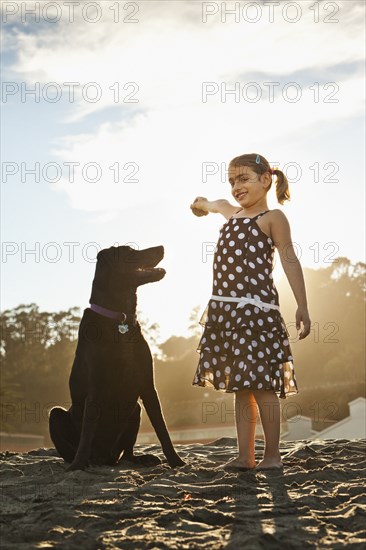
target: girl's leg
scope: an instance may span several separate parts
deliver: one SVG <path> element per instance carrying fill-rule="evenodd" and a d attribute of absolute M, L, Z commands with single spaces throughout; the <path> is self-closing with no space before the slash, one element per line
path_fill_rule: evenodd
<path fill-rule="evenodd" d="M 280 406 L 279 399 L 274 390 L 253 390 L 254 397 L 258 405 L 265 438 L 265 447 L 264 456 L 261 462 L 257 466 L 262 468 L 274 467 L 282 465 L 281 456 L 279 450 L 280 426 Z"/>
<path fill-rule="evenodd" d="M 239 456 L 225 463 L 223 466 L 253 468 L 256 466 L 254 453 L 255 437 L 255 431 L 258 412 L 257 405 L 254 397 L 252 391 L 248 390 L 235 391 L 235 413 L 238 447 Z"/>

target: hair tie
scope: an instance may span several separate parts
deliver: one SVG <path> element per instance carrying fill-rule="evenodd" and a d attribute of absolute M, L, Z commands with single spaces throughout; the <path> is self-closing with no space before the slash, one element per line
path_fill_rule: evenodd
<path fill-rule="evenodd" d="M 278 168 L 270 168 L 270 171 L 273 176 Z"/>

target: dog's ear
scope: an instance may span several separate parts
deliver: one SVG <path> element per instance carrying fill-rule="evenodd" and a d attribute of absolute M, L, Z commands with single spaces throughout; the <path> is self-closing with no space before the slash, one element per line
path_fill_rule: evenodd
<path fill-rule="evenodd" d="M 108 254 L 108 250 L 110 249 L 103 249 L 99 251 L 96 257 L 97 261 L 99 261 L 105 259 Z"/>
<path fill-rule="evenodd" d="M 110 248 L 101 250 L 97 255 L 97 261 L 102 263 L 107 264 L 116 268 L 121 268 L 127 265 L 132 262 L 136 261 L 134 257 L 134 251 L 127 246 L 111 246 Z"/>

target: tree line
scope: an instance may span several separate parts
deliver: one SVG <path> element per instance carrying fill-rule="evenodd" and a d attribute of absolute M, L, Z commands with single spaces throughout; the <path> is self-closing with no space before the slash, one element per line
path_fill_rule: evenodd
<path fill-rule="evenodd" d="M 352 264 L 348 258 L 339 257 L 325 268 L 315 269 L 303 268 L 312 327 L 310 335 L 303 341 L 298 340 L 294 321 L 297 306 L 287 280 L 283 278 L 277 286 L 279 292 L 281 312 L 291 337 L 290 342 L 293 352 L 295 370 L 300 394 L 286 400 L 286 410 L 312 418 L 314 429 L 319 430 L 349 415 L 347 402 L 365 394 L 365 263 Z M 66 311 L 54 312 L 40 311 L 36 304 L 23 304 L 0 313 L 1 337 L 0 353 L 1 359 L 1 431 L 44 435 L 46 445 L 50 445 L 47 415 L 52 406 L 62 404 L 67 408 L 70 403 L 68 380 L 76 349 L 78 327 L 82 312 L 74 307 Z M 198 323 L 203 306 L 196 306 L 189 317 L 188 336 L 173 335 L 164 342 L 158 342 L 159 325 L 144 319 L 142 313 L 137 314 L 145 337 L 149 343 L 154 355 L 155 381 L 168 427 L 196 427 L 204 422 L 217 424 L 224 421 L 234 425 L 232 394 L 191 386 L 198 361 L 197 345 L 203 329 Z M 142 419 L 142 427 L 149 427 L 150 423 L 144 411 Z"/>

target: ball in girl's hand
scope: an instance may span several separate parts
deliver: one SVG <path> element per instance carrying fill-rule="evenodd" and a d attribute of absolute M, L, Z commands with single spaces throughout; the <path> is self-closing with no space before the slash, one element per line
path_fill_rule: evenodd
<path fill-rule="evenodd" d="M 199 217 L 208 215 L 208 212 L 201 210 L 200 209 L 191 207 L 193 214 Z"/>
<path fill-rule="evenodd" d="M 204 197 L 197 197 L 190 206 L 193 213 L 195 215 L 199 217 L 208 215 L 209 212 L 199 207 L 204 205 L 208 202 L 206 198 Z"/>

